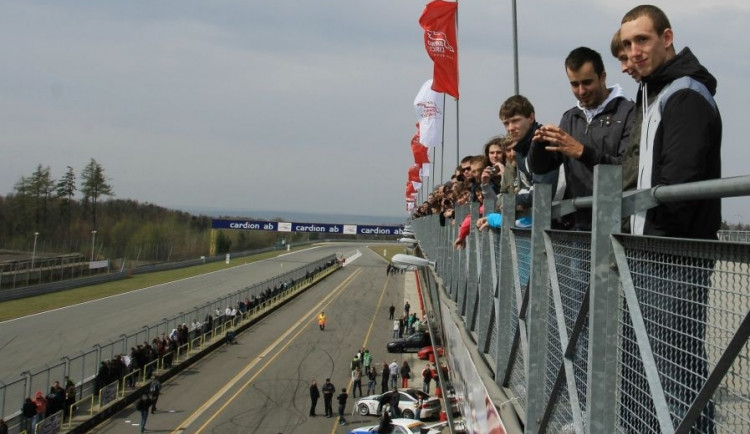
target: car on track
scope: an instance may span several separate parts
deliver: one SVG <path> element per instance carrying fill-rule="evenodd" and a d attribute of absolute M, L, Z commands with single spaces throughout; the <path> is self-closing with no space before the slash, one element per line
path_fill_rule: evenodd
<path fill-rule="evenodd" d="M 421 348 L 417 353 L 417 357 L 422 360 L 426 360 L 430 358 L 430 355 L 436 352 L 439 357 L 444 357 L 444 351 L 443 347 L 438 347 L 435 349 L 432 345 Z"/>
<path fill-rule="evenodd" d="M 432 344 L 429 333 L 417 332 L 405 338 L 401 338 L 392 340 L 387 343 L 387 352 L 392 353 L 415 352 L 427 346 L 431 346 Z"/>
<path fill-rule="evenodd" d="M 441 405 L 440 400 L 422 392 L 421 390 L 412 388 L 397 389 L 400 394 L 399 405 L 399 409 L 403 418 L 410 419 L 414 419 L 417 412 L 418 400 L 422 400 L 420 411 L 420 419 L 428 419 L 439 416 Z M 391 397 L 394 391 L 390 391 L 379 395 L 372 395 L 360 398 L 355 404 L 358 414 L 362 416 L 373 415 L 380 415 L 383 411 L 388 409 Z"/>
<path fill-rule="evenodd" d="M 423 429 L 427 429 L 426 434 L 440 434 L 441 432 L 440 428 L 446 424 L 444 422 L 429 426 L 422 422 L 403 418 L 397 418 L 391 420 L 393 427 L 392 434 L 421 434 Z M 348 434 L 373 434 L 378 433 L 378 425 L 356 428 L 349 431 Z"/>

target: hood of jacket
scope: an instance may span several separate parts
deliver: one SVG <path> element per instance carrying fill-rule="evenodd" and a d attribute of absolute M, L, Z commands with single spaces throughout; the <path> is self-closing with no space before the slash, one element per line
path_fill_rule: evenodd
<path fill-rule="evenodd" d="M 688 76 L 704 84 L 711 94 L 715 96 L 717 85 L 717 80 L 698 60 L 688 47 L 682 50 L 674 57 L 666 62 L 651 75 L 643 78 L 643 83 L 648 85 L 648 89 L 649 93 L 655 92 L 657 93 L 664 87 L 676 79 L 684 76 Z"/>

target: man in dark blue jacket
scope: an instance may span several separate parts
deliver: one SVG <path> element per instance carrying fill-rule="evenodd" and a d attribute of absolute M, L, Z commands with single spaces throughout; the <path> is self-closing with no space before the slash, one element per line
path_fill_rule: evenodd
<path fill-rule="evenodd" d="M 546 173 L 562 165 L 564 169 L 566 184 L 564 199 L 591 196 L 593 192 L 593 168 L 598 164 L 620 164 L 629 143 L 634 111 L 634 103 L 626 99 L 620 86 L 615 85 L 609 89 L 606 85 L 606 75 L 601 54 L 587 47 L 579 47 L 570 52 L 565 61 L 565 68 L 573 94 L 578 101 L 577 105 L 564 113 L 559 126 L 545 125 L 535 131 L 528 155 L 529 165 L 534 173 Z M 572 217 L 565 217 L 561 223 L 563 228 L 587 231 L 591 229 L 591 209 L 578 210 Z"/>

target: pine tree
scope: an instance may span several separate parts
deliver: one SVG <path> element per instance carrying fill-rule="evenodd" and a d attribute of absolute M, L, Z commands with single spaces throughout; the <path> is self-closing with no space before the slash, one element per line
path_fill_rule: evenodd
<path fill-rule="evenodd" d="M 48 216 L 48 206 L 49 200 L 54 188 L 54 181 L 51 177 L 50 166 L 44 167 L 40 163 L 29 179 L 29 193 L 33 200 L 35 229 L 38 230 L 46 225 Z"/>
<path fill-rule="evenodd" d="M 64 176 L 57 182 L 55 192 L 57 197 L 60 201 L 60 211 L 64 221 L 66 230 L 65 231 L 67 237 L 69 237 L 72 218 L 72 210 L 73 200 L 76 190 L 76 178 L 74 170 L 71 166 L 67 166 L 67 170 Z"/>
<path fill-rule="evenodd" d="M 84 206 L 90 207 L 91 213 L 92 230 L 96 230 L 96 210 L 98 198 L 103 195 L 108 196 L 114 196 L 112 189 L 104 175 L 104 169 L 93 157 L 81 173 L 81 190 L 84 200 Z"/>

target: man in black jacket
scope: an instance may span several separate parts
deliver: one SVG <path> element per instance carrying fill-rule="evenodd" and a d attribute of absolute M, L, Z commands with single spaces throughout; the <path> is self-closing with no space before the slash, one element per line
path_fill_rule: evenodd
<path fill-rule="evenodd" d="M 331 383 L 330 378 L 327 378 L 325 383 L 322 387 L 322 391 L 324 400 L 325 413 L 326 417 L 333 417 L 332 403 L 333 395 L 335 391 L 335 386 Z"/>
<path fill-rule="evenodd" d="M 599 53 L 587 47 L 579 47 L 570 52 L 565 61 L 565 68 L 573 94 L 578 101 L 577 105 L 564 113 L 559 126 L 545 125 L 535 130 L 527 159 L 532 172 L 536 174 L 544 174 L 563 165 L 565 174 L 566 187 L 563 199 L 591 196 L 593 192 L 593 167 L 599 164 L 621 164 L 623 154 L 628 146 L 635 105 L 625 97 L 620 86 L 607 87 L 603 61 Z M 591 209 L 578 210 L 572 217 L 563 218 L 562 228 L 587 231 L 591 229 Z"/>
<path fill-rule="evenodd" d="M 32 419 L 36 416 L 37 412 L 36 404 L 31 400 L 33 399 L 27 397 L 22 407 L 22 412 L 21 429 L 27 432 L 32 432 Z"/>
<path fill-rule="evenodd" d="M 623 18 L 620 29 L 620 37 L 628 59 L 642 76 L 636 108 L 643 114 L 643 127 L 639 147 L 637 188 L 645 189 L 657 186 L 720 178 L 722 123 L 719 111 L 713 96 L 718 82 L 686 47 L 678 54 L 674 47 L 674 33 L 664 12 L 651 4 L 632 8 Z M 644 261 L 634 269 L 634 283 L 638 297 L 650 297 L 644 312 L 644 320 L 654 328 L 652 347 L 666 402 L 673 419 L 682 420 L 708 376 L 707 356 L 704 344 L 710 283 L 714 260 L 706 257 L 690 257 L 673 254 L 665 258 L 661 255 L 659 261 L 671 265 L 660 267 Z M 663 204 L 638 214 L 631 221 L 633 233 L 666 237 L 715 239 L 721 220 L 721 199 Z M 623 381 L 633 381 L 636 386 L 623 390 L 623 397 L 643 407 L 643 383 L 638 364 L 627 364 L 627 347 L 623 363 Z M 654 410 L 621 417 L 636 433 L 659 427 Z M 714 433 L 714 405 L 708 400 L 693 428 L 703 433 Z M 626 339 L 635 332 L 625 328 Z M 638 359 L 639 352 L 631 350 L 634 359 Z"/>

